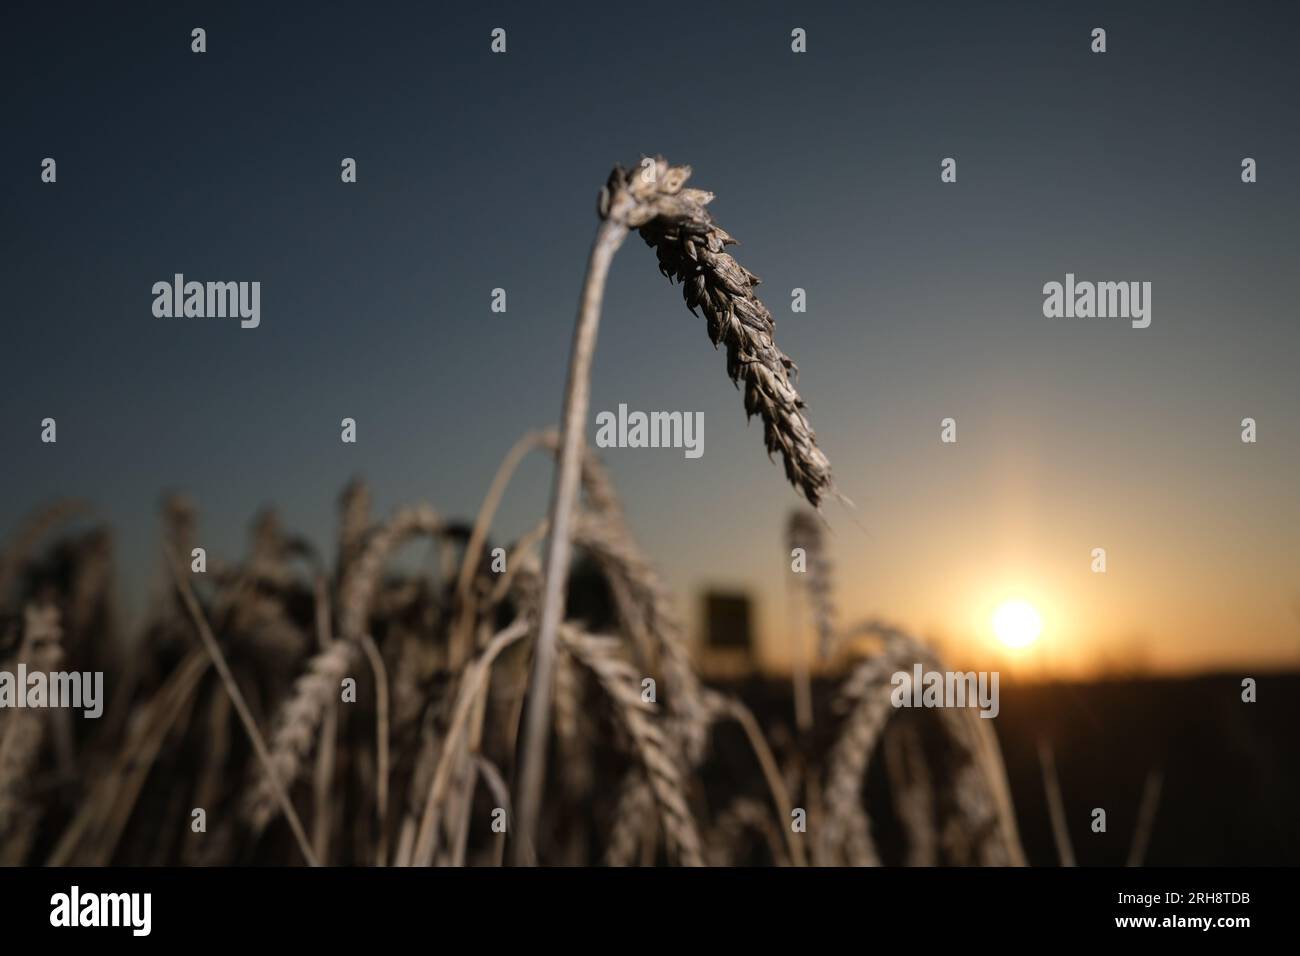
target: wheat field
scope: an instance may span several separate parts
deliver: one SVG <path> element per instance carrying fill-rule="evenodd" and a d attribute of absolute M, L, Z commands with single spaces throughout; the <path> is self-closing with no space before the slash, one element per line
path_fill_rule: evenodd
<path fill-rule="evenodd" d="M 758 280 L 725 251 L 734 241 L 705 211 L 712 194 L 685 186 L 692 171 L 656 157 L 629 171 L 616 166 L 599 198 L 600 225 L 584 285 L 560 429 L 527 435 L 508 452 L 473 520 L 450 520 L 423 502 L 375 517 L 366 485 L 357 480 L 339 496 L 338 541 L 326 547 L 285 530 L 270 510 L 256 517 L 247 555 L 227 562 L 196 549 L 197 509 L 179 496 L 165 502 L 159 555 L 172 580 L 138 633 L 123 633 L 113 612 L 112 538 L 106 527 L 62 534 L 84 506 L 66 501 L 36 513 L 4 551 L 0 572 L 5 628 L 0 647 L 5 666 L 104 672 L 111 694 L 102 720 L 74 722 L 64 710 L 0 712 L 0 864 L 216 864 L 416 866 L 503 865 L 876 865 L 882 862 L 864 790 L 870 763 L 879 756 L 905 837 L 902 861 L 919 865 L 1024 863 L 995 736 L 966 708 L 891 722 L 890 675 L 936 657 L 906 632 L 877 621 L 837 625 L 818 510 L 794 511 L 787 543 L 805 549 L 820 665 L 844 676 L 836 692 L 815 698 L 805 659 L 794 677 L 795 720 L 763 723 L 739 695 L 707 685 L 697 673 L 673 597 L 629 532 L 622 503 L 601 463 L 584 444 L 588 385 L 608 261 L 635 228 L 726 355 L 726 368 L 790 482 L 814 509 L 836 491 L 793 381 L 794 362 L 776 346 L 772 316 L 753 291 Z M 532 452 L 555 457 L 551 512 L 518 540 L 497 545 L 493 522 L 516 468 Z M 435 570 L 399 571 L 393 558 L 416 541 L 437 555 Z"/>
<path fill-rule="evenodd" d="M 4 664 L 103 670 L 112 692 L 100 721 L 71 720 L 66 711 L 6 711 L 0 718 L 0 830 L 4 864 L 501 865 L 516 834 L 511 792 L 535 637 L 544 526 L 505 547 L 507 571 L 492 571 L 491 500 L 473 522 L 447 521 L 425 505 L 400 509 L 385 520 L 370 515 L 365 485 L 353 483 L 340 498 L 339 538 L 330 561 L 267 513 L 258 517 L 247 556 L 197 573 L 176 557 L 176 587 L 153 608 L 140 634 L 123 634 L 114 623 L 109 533 L 101 527 L 60 535 L 58 525 L 78 515 L 71 502 L 40 512 L 5 552 L 6 621 Z M 693 669 L 671 596 L 628 533 L 619 502 L 598 462 L 588 457 L 574 533 L 578 570 L 568 599 L 579 613 L 598 593 L 616 609 L 610 634 L 591 634 L 578 616 L 560 628 L 547 778 L 536 843 L 525 848 L 527 861 L 555 865 L 870 865 L 880 863 L 864 791 L 867 764 L 878 757 L 888 765 L 889 794 L 905 826 L 907 863 L 1019 863 L 1021 856 L 995 744 L 967 709 L 890 721 L 888 675 L 930 655 L 908 635 L 871 621 L 836 636 L 868 636 L 840 661 L 847 675 L 835 695 L 817 702 L 817 725 L 800 731 L 792 720 L 764 728 L 741 698 L 706 686 Z M 163 555 L 190 555 L 197 513 L 179 498 L 164 507 Z M 401 572 L 389 566 L 390 556 L 413 541 L 432 543 L 441 559 L 437 573 Z M 527 449 L 554 450 L 559 438 L 551 433 L 528 436 L 508 458 L 507 471 Z M 655 680 L 655 701 L 646 700 L 645 679 Z"/>

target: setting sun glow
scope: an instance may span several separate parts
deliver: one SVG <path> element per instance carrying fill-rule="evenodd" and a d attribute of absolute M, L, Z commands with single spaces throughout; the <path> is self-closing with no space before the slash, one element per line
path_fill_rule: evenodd
<path fill-rule="evenodd" d="M 1000 605 L 993 617 L 993 625 L 995 636 L 1005 645 L 1012 648 L 1024 648 L 1035 642 L 1040 635 L 1042 628 L 1042 618 L 1033 606 L 1022 600 L 1010 600 Z"/>

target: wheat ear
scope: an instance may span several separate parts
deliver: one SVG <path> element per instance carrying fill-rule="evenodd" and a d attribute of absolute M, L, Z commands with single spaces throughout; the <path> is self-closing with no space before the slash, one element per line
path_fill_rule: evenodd
<path fill-rule="evenodd" d="M 643 641 L 652 641 L 656 644 L 658 662 L 665 672 L 669 728 L 679 742 L 690 765 L 695 767 L 702 761 L 708 741 L 708 729 L 714 717 L 705 692 L 691 664 L 685 643 L 684 630 L 676 613 L 671 595 L 653 566 L 642 554 L 623 523 L 614 515 L 598 515 L 584 512 L 578 518 L 574 531 L 575 542 L 596 560 L 611 587 L 624 626 Z"/>
<path fill-rule="evenodd" d="M 306 671 L 295 683 L 294 689 L 277 717 L 271 743 L 271 764 L 277 769 L 279 783 L 288 789 L 298 778 L 304 761 L 310 754 L 326 711 L 338 692 L 341 680 L 356 661 L 358 647 L 367 629 L 371 605 L 386 561 L 401 544 L 418 534 L 437 535 L 446 530 L 442 520 L 429 506 L 417 505 L 399 510 L 387 523 L 375 530 L 345 575 L 341 588 L 340 623 L 341 637 L 311 658 Z M 249 818 L 258 829 L 270 822 L 276 806 L 273 782 L 265 774 L 254 783 L 247 805 Z"/>
<path fill-rule="evenodd" d="M 791 378 L 797 376 L 797 365 L 773 342 L 775 320 L 754 291 L 760 281 L 724 250 L 737 241 L 715 223 L 705 207 L 714 198 L 712 193 L 683 187 L 692 172 L 689 166 L 672 167 L 660 156 L 653 161 L 654 182 L 647 184 L 648 164 L 628 173 L 616 167 L 606 188 L 609 208 L 616 209 L 621 194 L 630 194 L 636 202 L 629 219 L 646 243 L 655 249 L 662 274 L 681 284 L 684 298 L 690 311 L 702 310 L 712 343 L 726 347 L 728 373 L 733 382 L 743 386 L 746 416 L 760 415 L 768 453 L 781 452 L 787 478 L 815 508 L 833 488 L 830 463 L 816 444 L 816 436 L 803 411 L 804 404 Z"/>
<path fill-rule="evenodd" d="M 957 752 L 956 766 L 950 774 L 949 789 L 957 819 L 944 829 L 951 842 L 963 844 L 949 851 L 970 851 L 976 864 L 989 865 L 1025 865 L 1017 831 L 1005 771 L 993 730 L 970 708 L 941 707 L 936 712 L 947 739 Z M 840 640 L 848 640 L 859 635 L 871 635 L 884 643 L 884 651 L 860 665 L 845 682 L 840 701 L 856 702 L 835 749 L 844 748 L 838 755 L 833 753 L 827 778 L 836 777 L 834 815 L 862 832 L 855 815 L 861 811 L 860 787 L 871 753 L 853 753 L 852 735 L 858 734 L 857 746 L 873 748 L 889 713 L 884 711 L 883 670 L 891 666 L 907 672 L 918 662 L 935 671 L 944 669 L 936 657 L 911 635 L 876 620 L 868 620 L 846 631 Z"/>
<path fill-rule="evenodd" d="M 790 548 L 803 548 L 806 556 L 806 588 L 810 601 L 812 615 L 818 639 L 818 655 L 823 661 L 831 656 L 835 648 L 836 614 L 832 593 L 832 568 L 824 537 L 824 524 L 819 516 L 805 510 L 792 513 L 787 528 L 787 542 Z"/>
<path fill-rule="evenodd" d="M 862 790 L 865 773 L 881 733 L 892 709 L 887 689 L 895 666 L 893 655 L 887 653 L 864 660 L 846 679 L 840 691 L 840 703 L 851 708 L 828 757 L 825 794 L 827 819 L 821 833 L 823 859 L 833 859 L 839 847 L 846 844 L 852 849 L 849 862 L 853 865 L 879 865 L 880 861 L 870 838 L 869 823 L 863 808 Z"/>
<path fill-rule="evenodd" d="M 883 750 L 895 812 L 906 834 L 906 852 L 905 865 L 915 867 L 934 866 L 937 861 L 937 833 L 934 820 L 933 785 L 919 733 L 912 723 L 896 723 L 892 733 L 888 731 L 883 735 Z"/>
<path fill-rule="evenodd" d="M 337 640 L 309 660 L 306 672 L 295 681 L 293 691 L 279 713 L 270 743 L 269 762 L 274 774 L 264 768 L 249 794 L 247 814 L 254 827 L 260 830 L 270 822 L 278 803 L 276 795 L 277 787 L 289 788 L 298 779 L 304 761 L 311 752 L 326 711 L 332 706 L 342 681 L 354 659 L 354 646 L 345 641 Z"/>
<path fill-rule="evenodd" d="M 683 770 L 670 738 L 655 724 L 650 706 L 641 699 L 639 675 L 620 654 L 621 642 L 617 639 L 586 635 L 566 626 L 560 629 L 565 646 L 581 664 L 590 670 L 609 697 L 642 762 L 659 811 L 666 838 L 679 863 L 685 866 L 704 866 L 703 853 L 695 822 L 686 802 Z"/>
<path fill-rule="evenodd" d="M 613 867 L 625 867 L 633 865 L 644 832 L 646 816 L 654 811 L 655 798 L 643 772 L 637 768 L 627 772 L 622 781 L 615 803 L 614 820 L 607 839 L 604 859 L 605 865 Z"/>
<path fill-rule="evenodd" d="M 360 478 L 351 480 L 339 497 L 340 524 L 339 529 L 339 567 L 341 571 L 346 570 L 364 546 L 365 538 L 371 526 L 370 510 L 371 498 L 368 486 Z"/>
<path fill-rule="evenodd" d="M 384 565 L 395 550 L 412 537 L 419 535 L 437 536 L 446 530 L 446 525 L 432 508 L 420 504 L 401 509 L 385 524 L 373 532 L 345 577 L 342 586 L 340 617 L 342 639 L 355 642 L 367 631 L 370 608 Z"/>
<path fill-rule="evenodd" d="M 791 550 L 802 549 L 805 559 L 804 580 L 818 639 L 818 657 L 824 660 L 828 657 L 834 631 L 834 611 L 831 599 L 830 567 L 822 535 L 822 525 L 818 515 L 802 510 L 792 513 L 787 524 L 787 547 Z M 805 733 L 813 726 L 811 668 L 803 625 L 792 615 L 792 674 L 797 727 Z"/>
<path fill-rule="evenodd" d="M 4 725 L 0 741 L 0 836 L 4 836 L 14 821 L 24 814 L 25 784 L 30 778 L 41 749 L 47 715 L 41 710 L 15 710 Z M 23 641 L 19 649 L 17 662 L 30 663 L 35 671 L 52 672 L 63 655 L 60 644 L 62 635 L 57 607 L 29 605 L 24 610 Z"/>

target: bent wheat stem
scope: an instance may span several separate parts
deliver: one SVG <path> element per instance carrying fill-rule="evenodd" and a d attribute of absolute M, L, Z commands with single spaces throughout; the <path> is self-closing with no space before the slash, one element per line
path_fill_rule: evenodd
<path fill-rule="evenodd" d="M 519 828 L 524 839 L 515 845 L 517 864 L 535 835 L 544 776 L 558 632 L 564 613 L 564 597 L 571 552 L 570 535 L 578 488 L 593 359 L 605 286 L 612 258 L 633 228 L 655 249 L 662 273 L 681 284 L 688 309 L 703 311 L 712 343 L 726 347 L 728 376 L 743 387 L 745 413 L 762 418 L 767 451 L 781 453 L 787 478 L 815 507 L 833 487 L 829 462 L 817 446 L 815 435 L 803 412 L 804 404 L 792 381 L 797 366 L 773 342 L 774 319 L 753 291 L 758 280 L 724 250 L 736 240 L 715 224 L 705 208 L 713 194 L 684 187 L 692 172 L 688 166 L 671 166 L 660 156 L 629 172 L 615 166 L 601 193 L 598 208 L 601 221 L 590 253 L 571 350 L 562 419 L 560 450 L 549 515 L 551 532 L 545 565 L 539 628 L 521 743 L 518 803 Z"/>
<path fill-rule="evenodd" d="M 591 250 L 571 352 L 561 431 L 561 446 L 549 513 L 551 531 L 547 549 L 540 620 L 522 736 L 517 805 L 517 818 L 521 838 L 513 843 L 515 864 L 525 866 L 535 841 L 544 776 L 558 632 L 564 611 L 564 593 L 571 556 L 570 532 L 581 470 L 585 423 L 589 402 L 591 365 L 594 354 L 604 290 L 612 258 L 629 233 L 623 216 L 609 215 L 602 222 Z"/>

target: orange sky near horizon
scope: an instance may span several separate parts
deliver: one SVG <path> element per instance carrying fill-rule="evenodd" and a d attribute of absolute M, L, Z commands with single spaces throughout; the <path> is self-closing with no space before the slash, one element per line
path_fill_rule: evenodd
<path fill-rule="evenodd" d="M 1290 669 L 1300 664 L 1300 506 L 1287 489 L 1280 456 L 1256 447 L 1233 447 L 1234 432 L 1227 428 L 1217 467 L 1187 472 L 1174 494 L 1163 483 L 1127 483 L 1118 475 L 1087 476 L 1003 447 L 993 468 L 981 460 L 945 473 L 932 466 L 913 483 L 900 474 L 892 492 L 882 487 L 851 511 L 832 502 L 825 510 L 839 622 L 844 626 L 871 616 L 883 617 L 940 646 L 955 666 L 1064 677 L 1090 677 L 1105 673 L 1182 674 L 1225 669 Z M 709 578 L 714 583 L 753 595 L 760 657 L 766 669 L 788 668 L 788 567 L 782 530 L 767 524 L 750 532 L 770 541 L 763 556 L 742 568 L 762 581 L 755 589 L 745 579 Z M 995 638 L 991 621 L 999 605 L 1012 598 L 1027 601 L 1042 615 L 1042 635 L 1032 646 L 1014 651 Z M 1093 572 L 1093 547 L 1106 548 L 1106 573 Z M 698 580 L 689 617 L 700 636 Z M 933 461 L 950 449 L 934 448 Z"/>

